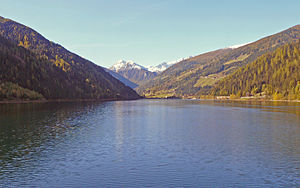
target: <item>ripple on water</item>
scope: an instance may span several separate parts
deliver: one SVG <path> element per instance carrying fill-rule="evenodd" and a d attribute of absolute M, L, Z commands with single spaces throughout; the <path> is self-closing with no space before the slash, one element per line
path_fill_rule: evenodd
<path fill-rule="evenodd" d="M 141 100 L 98 103 L 85 102 L 71 103 L 53 103 L 6 105 L 0 105 L 0 184 L 9 187 L 100 187 L 139 187 L 143 186 L 162 187 L 252 187 L 296 187 L 300 185 L 300 126 L 299 106 L 267 103 L 263 104 L 236 102 L 196 101 L 174 100 Z"/>

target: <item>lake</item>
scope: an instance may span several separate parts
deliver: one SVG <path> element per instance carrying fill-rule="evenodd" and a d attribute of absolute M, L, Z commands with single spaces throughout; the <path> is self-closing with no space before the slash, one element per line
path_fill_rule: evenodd
<path fill-rule="evenodd" d="M 78 102 L 11 104 L 0 104 L 0 186 L 5 187 L 255 187 L 300 187 L 300 103 L 294 103 L 218 101 L 166 100 L 137 100 L 135 101 L 96 102 Z"/>

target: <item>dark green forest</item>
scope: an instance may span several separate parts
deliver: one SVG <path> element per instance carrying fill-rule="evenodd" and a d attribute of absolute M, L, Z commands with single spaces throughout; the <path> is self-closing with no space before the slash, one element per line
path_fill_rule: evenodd
<path fill-rule="evenodd" d="M 217 95 L 226 96 L 231 95 L 232 97 L 251 96 L 263 96 L 271 98 L 275 100 L 286 99 L 293 100 L 297 99 L 300 100 L 300 39 L 298 41 L 278 48 L 273 52 L 262 55 L 258 59 L 233 73 L 222 80 L 215 87 L 212 92 L 213 95 Z"/>
<path fill-rule="evenodd" d="M 89 61 L 77 55 L 70 52 L 61 46 L 48 40 L 35 31 L 25 26 L 4 18 L 0 18 L 0 83 L 10 82 L 19 86 L 39 93 L 47 99 L 134 99 L 139 98 L 135 91 L 125 85 L 118 80 L 114 78 L 101 67 L 96 65 Z"/>

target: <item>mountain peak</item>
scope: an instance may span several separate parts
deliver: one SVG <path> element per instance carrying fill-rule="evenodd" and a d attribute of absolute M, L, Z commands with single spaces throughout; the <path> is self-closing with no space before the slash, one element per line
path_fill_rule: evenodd
<path fill-rule="evenodd" d="M 117 72 L 121 70 L 133 69 L 137 69 L 142 70 L 142 69 L 146 70 L 143 66 L 139 65 L 133 61 L 119 60 L 119 61 L 109 68 L 109 69 L 114 71 Z"/>
<path fill-rule="evenodd" d="M 1 16 L 0 17 L 0 23 L 4 23 L 9 21 L 13 21 L 12 20 L 5 18 Z"/>
<path fill-rule="evenodd" d="M 109 70 L 113 71 L 119 74 L 125 78 L 137 84 L 138 84 L 146 80 L 148 80 L 154 78 L 157 74 L 156 72 L 152 72 L 150 71 L 146 68 L 132 61 L 119 60 L 119 61 L 109 68 Z"/>
<path fill-rule="evenodd" d="M 166 62 L 162 62 L 162 63 L 156 66 L 149 66 L 147 67 L 148 71 L 159 73 L 163 72 L 164 71 L 171 66 L 184 60 L 191 58 L 193 56 L 190 56 L 186 58 L 181 58 L 177 60 L 173 61 Z"/>
<path fill-rule="evenodd" d="M 247 46 L 245 45 L 252 43 L 250 42 L 246 43 L 240 44 L 230 46 L 225 48 L 226 49 L 230 48 L 228 49 L 235 49 L 243 46 Z"/>

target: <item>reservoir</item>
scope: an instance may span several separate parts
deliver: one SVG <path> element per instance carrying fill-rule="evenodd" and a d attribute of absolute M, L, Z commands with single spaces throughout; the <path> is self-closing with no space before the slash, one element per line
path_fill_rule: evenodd
<path fill-rule="evenodd" d="M 61 102 L 14 104 L 0 104 L 0 187 L 229 187 L 300 187 L 300 103 L 251 102 L 200 100 L 175 100 L 149 100 L 98 102 Z"/>

